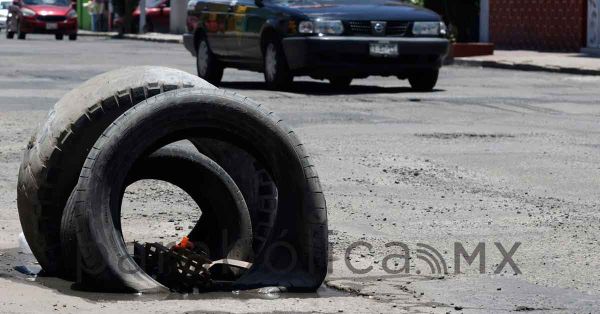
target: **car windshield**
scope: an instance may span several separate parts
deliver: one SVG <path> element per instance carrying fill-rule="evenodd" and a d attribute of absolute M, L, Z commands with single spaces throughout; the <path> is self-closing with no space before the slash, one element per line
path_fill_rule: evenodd
<path fill-rule="evenodd" d="M 316 6 L 321 5 L 344 4 L 383 4 L 390 3 L 394 4 L 407 3 L 411 2 L 407 0 L 273 0 L 274 3 L 285 6 Z"/>
<path fill-rule="evenodd" d="M 68 6 L 71 4 L 71 0 L 24 0 L 23 2 L 27 5 L 44 5 L 63 6 Z"/>

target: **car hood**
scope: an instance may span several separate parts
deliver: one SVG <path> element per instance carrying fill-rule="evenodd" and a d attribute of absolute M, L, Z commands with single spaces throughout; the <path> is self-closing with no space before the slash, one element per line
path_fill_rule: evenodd
<path fill-rule="evenodd" d="M 60 6 L 40 5 L 27 5 L 29 6 L 25 6 L 25 8 L 31 9 L 39 15 L 56 15 L 60 16 L 67 15 L 67 14 L 71 9 L 71 7 L 67 6 Z"/>
<path fill-rule="evenodd" d="M 369 3 L 366 1 L 341 1 L 337 3 L 332 3 L 328 1 L 307 1 L 303 3 L 291 4 L 287 6 L 289 9 L 313 18 L 320 17 L 335 19 L 350 20 L 395 20 L 418 21 L 438 21 L 441 17 L 432 11 L 416 6 L 396 1 L 376 1 Z"/>

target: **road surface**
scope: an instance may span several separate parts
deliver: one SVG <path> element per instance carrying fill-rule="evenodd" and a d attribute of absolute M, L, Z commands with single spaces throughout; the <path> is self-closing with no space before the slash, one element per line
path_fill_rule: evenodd
<path fill-rule="evenodd" d="M 181 45 L 84 37 L 75 42 L 57 41 L 48 36 L 29 36 L 26 41 L 0 39 L 0 259 L 0 306 L 3 312 L 87 311 L 98 312 L 261 312 L 265 311 L 330 312 L 449 312 L 480 313 L 534 310 L 558 312 L 592 312 L 600 307 L 600 242 L 600 77 L 514 71 L 452 66 L 443 68 L 437 90 L 430 93 L 411 93 L 407 81 L 378 77 L 355 81 L 350 89 L 333 91 L 327 83 L 300 77 L 291 92 L 265 91 L 261 74 L 227 69 L 222 87 L 243 94 L 271 108 L 292 125 L 311 152 L 325 190 L 329 212 L 330 241 L 333 248 L 332 270 L 323 289 L 315 295 L 286 295 L 271 301 L 254 292 L 213 294 L 206 296 L 121 296 L 83 293 L 72 290 L 67 282 L 49 278 L 27 279 L 13 268 L 27 263 L 27 255 L 18 253 L 17 237 L 21 231 L 16 206 L 16 180 L 23 149 L 35 128 L 45 120 L 47 112 L 62 95 L 90 77 L 106 71 L 132 65 L 161 65 L 195 73 L 195 61 Z M 193 204 L 186 195 L 165 183 L 128 187 L 123 213 L 126 237 L 176 240 L 194 215 Z M 405 265 L 402 258 L 385 259 L 391 254 L 405 254 L 398 241 L 409 247 L 409 273 L 389 274 Z M 478 248 L 480 253 L 468 264 L 465 257 Z M 169 222 L 160 211 L 179 218 Z M 348 246 L 360 242 L 344 259 Z M 385 261 L 389 272 L 381 269 Z"/>

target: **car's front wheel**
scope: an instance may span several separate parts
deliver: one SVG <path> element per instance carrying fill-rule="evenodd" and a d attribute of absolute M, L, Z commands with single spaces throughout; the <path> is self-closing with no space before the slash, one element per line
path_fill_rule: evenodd
<path fill-rule="evenodd" d="M 437 70 L 432 70 L 422 71 L 418 73 L 411 74 L 408 78 L 411 86 L 413 90 L 422 91 L 431 91 L 435 86 L 437 82 L 439 74 L 439 70 L 435 69 Z"/>
<path fill-rule="evenodd" d="M 55 39 L 58 40 L 63 40 L 63 34 L 55 34 Z"/>
<path fill-rule="evenodd" d="M 289 86 L 293 82 L 293 77 L 290 72 L 281 44 L 273 40 L 266 44 L 264 52 L 264 75 L 267 86 L 272 89 L 283 89 Z"/>
<path fill-rule="evenodd" d="M 220 83 L 223 75 L 223 68 L 210 49 L 207 40 L 204 38 L 198 43 L 196 61 L 198 76 L 203 79 L 215 85 Z"/>
<path fill-rule="evenodd" d="M 69 40 L 73 41 L 77 40 L 77 34 L 70 34 L 69 36 Z"/>
<path fill-rule="evenodd" d="M 6 38 L 9 39 L 13 39 L 14 37 L 14 32 L 10 31 L 8 27 L 7 26 L 6 33 Z"/>

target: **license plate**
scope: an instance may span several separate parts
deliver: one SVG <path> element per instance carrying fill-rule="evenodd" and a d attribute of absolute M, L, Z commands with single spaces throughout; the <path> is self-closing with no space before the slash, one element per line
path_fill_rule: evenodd
<path fill-rule="evenodd" d="M 370 54 L 373 56 L 391 57 L 398 56 L 398 46 L 397 44 L 385 43 L 371 43 L 370 46 Z"/>
<path fill-rule="evenodd" d="M 58 24 L 56 23 L 47 23 L 46 25 L 46 29 L 49 30 L 54 30 L 58 29 Z"/>

